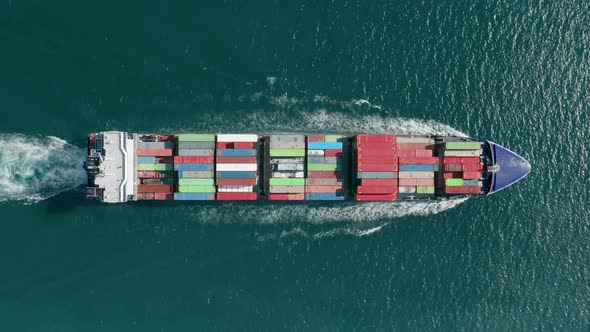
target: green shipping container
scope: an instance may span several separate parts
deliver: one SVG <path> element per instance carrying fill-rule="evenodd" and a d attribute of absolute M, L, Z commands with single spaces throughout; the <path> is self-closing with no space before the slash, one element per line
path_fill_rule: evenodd
<path fill-rule="evenodd" d="M 435 192 L 435 188 L 432 186 L 418 186 L 417 189 L 417 193 L 420 194 L 434 194 Z"/>
<path fill-rule="evenodd" d="M 214 184 L 214 179 L 205 179 L 185 178 L 181 178 L 179 179 L 178 180 L 178 184 L 182 186 L 213 186 Z"/>
<path fill-rule="evenodd" d="M 480 142 L 446 142 L 445 147 L 446 145 L 446 149 L 451 150 L 478 150 L 482 147 Z"/>
<path fill-rule="evenodd" d="M 305 149 L 270 149 L 270 156 L 273 157 L 301 157 L 305 156 Z"/>
<path fill-rule="evenodd" d="M 173 164 L 154 164 L 154 170 L 157 171 L 169 171 L 174 170 Z"/>
<path fill-rule="evenodd" d="M 446 186 L 462 186 L 464 183 L 463 179 L 454 179 L 448 178 L 450 179 L 446 179 L 445 182 Z"/>
<path fill-rule="evenodd" d="M 343 142 L 346 140 L 346 136 L 338 135 L 325 135 L 325 142 Z"/>
<path fill-rule="evenodd" d="M 207 186 L 187 185 L 180 185 L 178 189 L 180 193 L 214 193 L 215 191 L 215 186 Z"/>
<path fill-rule="evenodd" d="M 137 164 L 137 170 L 140 171 L 154 171 L 155 169 L 155 165 L 157 164 Z"/>
<path fill-rule="evenodd" d="M 178 135 L 178 141 L 181 142 L 214 142 L 215 140 L 215 135 L 213 134 L 182 134 Z"/>
<path fill-rule="evenodd" d="M 301 178 L 271 178 L 270 181 L 270 185 L 273 186 L 304 186 L 305 184 L 305 179 Z"/>
<path fill-rule="evenodd" d="M 341 171 L 345 169 L 344 164 L 308 164 L 307 167 L 308 171 Z"/>

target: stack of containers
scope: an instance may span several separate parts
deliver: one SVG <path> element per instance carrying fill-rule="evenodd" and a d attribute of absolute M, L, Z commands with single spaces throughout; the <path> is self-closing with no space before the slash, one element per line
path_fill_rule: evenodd
<path fill-rule="evenodd" d="M 434 156 L 434 151 L 435 143 L 433 139 L 427 136 L 397 136 L 397 142 L 399 161 L 399 198 L 430 197 L 435 195 L 435 172 L 439 172 L 439 166 L 440 158 Z"/>
<path fill-rule="evenodd" d="M 173 167 L 173 151 L 174 143 L 170 136 L 161 136 L 149 135 L 157 140 L 152 142 L 138 141 L 137 156 L 137 172 L 138 176 L 137 195 L 137 200 L 169 200 L 173 199 L 173 184 L 174 180 Z"/>
<path fill-rule="evenodd" d="M 217 137 L 216 178 L 217 192 L 217 200 L 256 200 L 258 197 L 258 160 L 257 149 L 258 135 L 246 134 L 219 134 Z"/>
<path fill-rule="evenodd" d="M 307 176 L 305 190 L 305 198 L 308 200 L 344 200 L 346 193 L 344 185 L 344 174 L 346 174 L 346 161 L 344 155 L 346 140 L 346 136 L 334 135 L 309 135 L 307 139 Z"/>
<path fill-rule="evenodd" d="M 450 194 L 480 194 L 482 190 L 482 175 L 483 165 L 480 157 L 482 153 L 480 142 L 466 141 L 458 142 L 445 142 L 445 156 L 443 162 L 445 169 L 444 177 L 445 181 L 445 193 Z"/>
<path fill-rule="evenodd" d="M 305 135 L 270 135 L 270 161 L 272 169 L 271 177 L 269 180 L 269 191 L 268 200 L 305 200 L 305 180 L 304 176 L 305 166 Z"/>
<path fill-rule="evenodd" d="M 397 138 L 395 135 L 385 134 L 364 134 L 356 136 L 357 156 L 357 166 L 358 170 L 357 177 L 359 181 L 359 185 L 356 190 L 357 194 L 356 201 L 392 201 L 397 199 L 398 187 L 398 159 L 396 142 Z"/>
<path fill-rule="evenodd" d="M 180 134 L 178 137 L 178 147 L 177 154 L 174 158 L 175 163 L 174 170 L 178 172 L 178 182 L 177 191 L 174 195 L 175 200 L 215 200 L 214 171 L 215 135 L 211 134 Z"/>

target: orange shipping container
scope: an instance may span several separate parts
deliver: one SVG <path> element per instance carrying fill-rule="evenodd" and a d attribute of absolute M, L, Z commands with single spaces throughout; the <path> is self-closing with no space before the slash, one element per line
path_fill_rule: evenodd
<path fill-rule="evenodd" d="M 172 149 L 137 149 L 137 156 L 149 156 L 166 157 L 170 157 L 174 154 Z"/>
<path fill-rule="evenodd" d="M 173 190 L 172 186 L 168 185 L 148 184 L 144 185 L 137 185 L 137 189 L 138 193 L 171 193 Z"/>
<path fill-rule="evenodd" d="M 312 186 L 306 185 L 305 188 L 305 192 L 308 193 L 326 193 L 343 192 L 344 189 L 342 185 L 332 186 Z"/>

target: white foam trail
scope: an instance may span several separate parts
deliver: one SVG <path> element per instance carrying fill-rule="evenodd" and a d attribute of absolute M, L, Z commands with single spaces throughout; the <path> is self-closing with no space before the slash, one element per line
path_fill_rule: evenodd
<path fill-rule="evenodd" d="M 0 134 L 0 201 L 22 201 L 28 203 L 34 203 L 48 198 L 81 185 L 85 182 L 85 172 L 81 166 L 84 159 L 84 149 L 74 146 L 59 138 L 50 136 L 43 138 L 27 136 L 19 134 Z"/>

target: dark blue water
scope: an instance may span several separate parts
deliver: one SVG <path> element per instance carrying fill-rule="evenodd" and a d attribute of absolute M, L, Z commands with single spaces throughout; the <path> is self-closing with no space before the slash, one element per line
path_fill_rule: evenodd
<path fill-rule="evenodd" d="M 7 331 L 381 330 L 494 331 L 536 330 L 583 331 L 590 329 L 590 172 L 589 168 L 590 104 L 590 3 L 583 1 L 288 1 L 199 1 L 161 2 L 11 1 L 0 3 L 0 217 L 0 325 Z M 80 163 L 86 133 L 103 130 L 178 132 L 317 132 L 334 133 L 373 132 L 459 134 L 488 138 L 513 150 L 532 162 L 532 172 L 525 180 L 493 196 L 446 204 L 374 204 L 256 203 L 151 205 L 147 204 L 105 205 L 85 201 L 76 189 L 84 181 Z"/>

